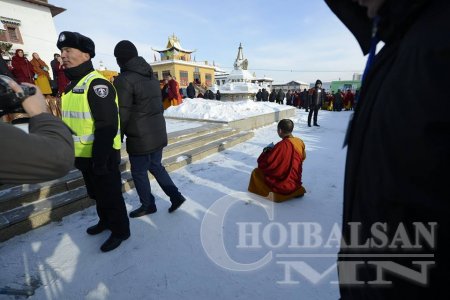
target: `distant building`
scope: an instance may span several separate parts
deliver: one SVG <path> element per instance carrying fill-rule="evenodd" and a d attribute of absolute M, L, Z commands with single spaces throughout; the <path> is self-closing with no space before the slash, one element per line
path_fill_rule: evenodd
<path fill-rule="evenodd" d="M 287 92 L 289 90 L 300 90 L 307 89 L 309 88 L 309 84 L 305 82 L 296 80 L 285 83 L 273 83 L 272 86 L 275 90 L 281 89 L 285 92 Z"/>
<path fill-rule="evenodd" d="M 9 50 L 2 56 L 9 61 L 17 49 L 23 49 L 26 57 L 31 61 L 33 52 L 38 53 L 41 59 L 50 65 L 54 53 L 60 53 L 56 46 L 57 38 L 57 34 L 54 23 L 53 17 L 65 11 L 66 9 L 49 4 L 47 0 L 0 0 L 0 48 Z"/>
<path fill-rule="evenodd" d="M 355 91 L 361 87 L 361 81 L 359 80 L 349 80 L 345 81 L 332 81 L 331 84 L 331 88 L 332 92 L 337 92 L 338 89 L 342 90 L 340 91 L 345 91 L 349 89 L 354 92 Z"/>
<path fill-rule="evenodd" d="M 358 73 L 354 73 L 353 76 L 352 80 L 355 81 L 361 81 L 362 77 L 362 74 Z"/>
<path fill-rule="evenodd" d="M 176 77 L 176 79 L 179 83 L 181 88 L 186 88 L 190 82 L 193 82 L 197 80 L 203 85 L 210 87 L 215 83 L 214 71 L 216 67 L 209 65 L 207 61 L 201 62 L 192 61 L 191 54 L 196 50 L 187 50 L 182 48 L 179 39 L 174 35 L 168 37 L 168 42 L 166 48 L 160 50 L 152 49 L 160 54 L 161 60 L 149 63 L 152 67 L 155 77 L 160 80 L 169 74 Z"/>
<path fill-rule="evenodd" d="M 273 79 L 269 77 L 264 76 L 262 77 L 256 77 L 254 81 L 253 82 L 257 83 L 260 87 L 268 89 L 270 89 L 271 91 L 273 83 Z"/>

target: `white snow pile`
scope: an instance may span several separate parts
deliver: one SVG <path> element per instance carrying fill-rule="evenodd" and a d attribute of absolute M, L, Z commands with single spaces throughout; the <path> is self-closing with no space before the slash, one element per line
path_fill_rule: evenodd
<path fill-rule="evenodd" d="M 288 109 L 291 109 L 292 107 L 269 102 L 256 102 L 251 100 L 230 102 L 232 101 L 226 101 L 208 100 L 200 98 L 185 98 L 180 106 L 170 106 L 164 113 L 165 117 L 207 120 L 224 121 L 228 122 L 258 115 L 261 115 Z"/>

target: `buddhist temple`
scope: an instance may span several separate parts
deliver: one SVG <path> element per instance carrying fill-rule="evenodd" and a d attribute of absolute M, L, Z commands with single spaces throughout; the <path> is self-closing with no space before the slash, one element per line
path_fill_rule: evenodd
<path fill-rule="evenodd" d="M 153 69 L 155 77 L 161 80 L 167 75 L 169 74 L 175 77 L 183 91 L 188 86 L 190 82 L 198 82 L 205 87 L 211 87 L 215 82 L 214 73 L 215 68 L 213 65 L 209 65 L 207 61 L 192 61 L 192 54 L 196 50 L 187 50 L 182 47 L 179 38 L 174 34 L 169 36 L 167 44 L 165 49 L 151 49 L 154 51 L 159 53 L 161 59 L 157 60 L 155 54 L 155 61 L 150 63 Z"/>

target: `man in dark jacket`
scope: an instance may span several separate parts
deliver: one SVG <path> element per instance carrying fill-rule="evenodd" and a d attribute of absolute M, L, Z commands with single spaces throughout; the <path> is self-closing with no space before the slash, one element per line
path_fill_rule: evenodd
<path fill-rule="evenodd" d="M 449 187 L 450 153 L 450 104 L 445 89 L 437 88 L 448 85 L 450 64 L 450 22 L 450 2 L 446 0 L 397 0 L 359 1 L 363 7 L 348 0 L 325 0 L 331 9 L 354 34 L 365 54 L 369 53 L 368 63 L 363 78 L 359 101 L 348 129 L 348 145 L 344 191 L 343 236 L 339 258 L 340 291 L 342 299 L 442 299 L 447 297 L 450 284 L 449 262 L 450 244 L 450 191 Z M 423 99 L 436 109 L 431 113 L 423 113 Z M 380 52 L 374 55 L 378 38 L 386 43 Z M 422 88 L 416 89 L 419 81 Z"/>
<path fill-rule="evenodd" d="M 302 108 L 305 108 L 305 112 L 308 112 L 309 103 L 308 102 L 308 92 L 305 88 L 300 94 L 300 100 L 301 104 L 300 104 Z"/>
<path fill-rule="evenodd" d="M 262 101 L 267 102 L 269 99 L 269 93 L 264 87 L 262 90 Z"/>
<path fill-rule="evenodd" d="M 275 89 L 273 89 L 270 94 L 269 97 L 269 102 L 275 102 L 276 100 L 277 93 L 276 93 Z"/>
<path fill-rule="evenodd" d="M 277 94 L 276 97 L 276 103 L 280 104 L 284 104 L 283 103 L 285 97 L 285 93 L 281 90 L 283 89 L 279 89 Z"/>
<path fill-rule="evenodd" d="M 187 97 L 193 99 L 191 98 L 195 98 L 195 93 L 196 95 L 195 88 L 192 82 L 190 82 L 186 90 L 187 90 Z"/>
<path fill-rule="evenodd" d="M 320 126 L 317 122 L 318 111 L 319 109 L 322 105 L 324 101 L 325 96 L 325 92 L 322 88 L 322 82 L 318 79 L 315 84 L 315 86 L 310 92 L 308 101 L 310 110 L 308 116 L 308 126 L 311 127 L 311 119 L 313 114 L 314 114 L 313 121 L 313 125 L 316 126 Z"/>
<path fill-rule="evenodd" d="M 122 192 L 121 174 L 119 169 L 121 144 L 120 139 L 118 106 L 116 93 L 114 88 L 110 82 L 94 69 L 91 59 L 95 56 L 95 44 L 91 39 L 76 32 L 63 31 L 58 38 L 57 46 L 61 51 L 61 57 L 66 68 L 65 74 L 71 82 L 66 88 L 62 97 L 62 120 L 74 131 L 75 159 L 75 166 L 82 172 L 88 194 L 96 203 L 99 222 L 86 230 L 89 235 L 96 235 L 107 229 L 111 230 L 111 235 L 100 247 L 101 251 L 106 252 L 116 248 L 130 236 L 129 222 Z"/>
<path fill-rule="evenodd" d="M 260 88 L 256 94 L 256 101 L 261 101 L 262 99 L 262 92 Z"/>
<path fill-rule="evenodd" d="M 171 205 L 169 209 L 170 213 L 176 210 L 185 200 L 171 179 L 161 162 L 163 149 L 168 144 L 165 119 L 163 115 L 163 109 L 161 95 L 158 82 L 153 76 L 152 68 L 138 53 L 134 44 L 124 39 L 115 46 L 114 53 L 121 72 L 114 82 L 119 96 L 120 116 L 122 134 L 127 136 L 126 145 L 131 165 L 132 175 L 137 192 L 140 198 L 141 206 L 129 214 L 133 218 L 155 213 L 157 210 L 154 197 L 151 192 L 151 188 L 147 172 L 151 173 L 166 194 L 170 197 Z"/>

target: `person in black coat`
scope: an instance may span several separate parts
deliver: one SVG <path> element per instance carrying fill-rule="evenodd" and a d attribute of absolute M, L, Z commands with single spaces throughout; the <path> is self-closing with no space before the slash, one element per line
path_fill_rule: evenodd
<path fill-rule="evenodd" d="M 264 87 L 262 90 L 262 101 L 267 102 L 269 99 L 269 93 Z"/>
<path fill-rule="evenodd" d="M 155 199 L 152 194 L 147 172 L 151 173 L 155 178 L 172 203 L 169 212 L 176 210 L 185 200 L 171 179 L 161 162 L 163 149 L 168 143 L 165 119 L 163 115 L 163 109 L 159 83 L 154 77 L 152 68 L 138 53 L 136 48 L 132 42 L 124 40 L 115 45 L 114 54 L 121 71 L 114 83 L 118 93 L 122 137 L 126 134 L 126 148 L 129 155 L 133 180 L 142 205 L 128 215 L 132 218 L 139 217 L 157 212 Z"/>
<path fill-rule="evenodd" d="M 221 95 L 220 90 L 217 90 L 216 92 L 215 99 L 217 100 L 221 100 Z"/>
<path fill-rule="evenodd" d="M 195 98 L 195 93 L 196 95 L 195 88 L 192 82 L 190 82 L 186 90 L 187 92 L 187 97 L 193 99 L 191 98 Z"/>
<path fill-rule="evenodd" d="M 446 0 L 407 0 L 359 1 L 362 6 L 347 0 L 325 0 L 330 8 L 355 36 L 364 54 L 369 54 L 368 64 L 364 73 L 358 102 L 347 132 L 347 157 L 345 173 L 342 237 L 341 249 L 338 258 L 341 299 L 445 299 L 450 285 L 450 191 L 449 187 L 450 177 L 450 104 L 446 89 L 439 88 L 448 85 L 450 64 L 450 24 L 450 2 Z M 378 38 L 385 44 L 375 56 Z M 424 113 L 424 102 L 434 109 Z M 358 264 L 355 269 L 348 268 L 354 261 Z M 358 284 L 347 284 L 353 280 L 356 275 Z"/>
<path fill-rule="evenodd" d="M 308 99 L 308 92 L 305 88 L 300 94 L 300 97 L 301 107 L 305 109 L 305 112 L 308 112 L 308 106 L 309 108 Z"/>
<path fill-rule="evenodd" d="M 256 94 L 256 101 L 261 101 L 262 99 L 262 92 L 260 88 Z"/>
<path fill-rule="evenodd" d="M 293 105 L 292 96 L 295 93 L 291 93 L 291 92 L 289 89 L 286 94 L 286 105 L 292 106 Z"/>
<path fill-rule="evenodd" d="M 319 80 L 317 80 L 314 87 L 309 95 L 309 100 L 308 98 L 309 106 L 310 110 L 308 116 L 308 126 L 311 127 L 311 119 L 313 114 L 314 114 L 313 121 L 313 125 L 318 127 L 320 126 L 317 122 L 318 111 L 322 105 L 324 101 L 325 97 L 325 91 L 322 87 L 322 82 Z"/>
<path fill-rule="evenodd" d="M 285 93 L 281 90 L 283 89 L 279 89 L 277 94 L 276 97 L 276 103 L 281 104 L 283 104 L 284 99 L 285 95 Z"/>
<path fill-rule="evenodd" d="M 273 89 L 270 94 L 269 97 L 269 102 L 275 102 L 276 100 L 277 93 L 276 93 L 275 89 Z"/>
<path fill-rule="evenodd" d="M 207 91 L 208 95 L 208 99 L 210 100 L 214 100 L 215 98 L 215 94 L 210 90 Z"/>
<path fill-rule="evenodd" d="M 336 111 L 341 111 L 343 107 L 343 95 L 340 89 L 338 89 L 338 90 L 334 95 L 334 101 L 333 110 Z"/>

